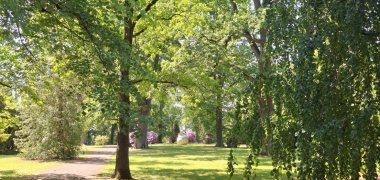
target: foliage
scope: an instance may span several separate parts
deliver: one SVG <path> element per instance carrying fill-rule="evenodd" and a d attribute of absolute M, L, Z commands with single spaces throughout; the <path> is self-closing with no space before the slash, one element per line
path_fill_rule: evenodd
<path fill-rule="evenodd" d="M 147 134 L 147 142 L 150 144 L 154 144 L 158 143 L 158 134 L 153 131 L 148 131 Z M 132 144 L 134 144 L 134 141 L 136 137 L 136 136 L 140 135 L 138 133 L 138 131 L 133 132 L 129 133 L 129 142 Z"/>
<path fill-rule="evenodd" d="M 100 135 L 101 136 L 96 136 L 95 141 L 95 145 L 104 145 L 108 144 L 109 140 L 110 139 L 106 136 L 102 136 Z"/>
<path fill-rule="evenodd" d="M 253 172 L 252 171 L 252 167 L 254 164 L 253 158 L 253 154 L 251 153 L 249 153 L 248 157 L 247 157 L 244 169 L 244 173 L 243 174 L 244 178 L 248 180 L 250 179 Z"/>
<path fill-rule="evenodd" d="M 229 158 L 228 156 L 227 163 L 227 173 L 230 178 L 232 178 L 235 171 L 235 170 L 234 166 L 237 165 L 236 160 L 235 162 L 235 158 L 233 154 L 233 150 L 231 149 L 230 148 Z"/>
<path fill-rule="evenodd" d="M 156 144 L 158 141 L 158 134 L 152 131 L 148 131 L 147 134 L 147 140 L 149 144 Z"/>
<path fill-rule="evenodd" d="M 267 20 L 268 34 L 268 42 L 266 58 L 271 60 L 273 64 L 273 80 L 266 82 L 271 85 L 275 103 L 275 113 L 271 119 L 273 126 L 273 161 L 275 178 L 278 178 L 279 170 L 284 169 L 289 176 L 295 171 L 299 179 L 376 179 L 379 159 L 379 135 L 380 130 L 379 119 L 380 109 L 379 105 L 380 91 L 379 85 L 380 65 L 379 31 L 380 27 L 379 14 L 380 10 L 378 1 L 338 1 L 293 0 L 289 1 L 276 1 L 268 12 Z"/>
<path fill-rule="evenodd" d="M 80 150 L 83 122 L 80 117 L 81 106 L 80 105 L 82 97 L 78 90 L 74 87 L 73 80 L 69 81 L 65 81 L 56 78 L 51 83 L 54 85 L 46 89 L 40 89 L 40 97 L 42 101 L 42 104 L 37 104 L 29 100 L 25 100 L 25 105 L 21 112 L 21 120 L 20 129 L 17 133 L 17 139 L 16 144 L 20 151 L 22 156 L 29 159 L 67 159 L 75 157 Z"/>
<path fill-rule="evenodd" d="M 191 130 L 186 130 L 185 134 L 191 144 L 192 143 L 197 142 L 196 135 L 196 133 Z"/>
<path fill-rule="evenodd" d="M 379 2 L 375 0 L 358 1 L 278 0 L 232 0 L 226 1 L 172 0 L 79 1 L 75 0 L 56 1 L 0 0 L 0 87 L 10 89 L 0 92 L 0 98 L 21 98 L 23 113 L 22 131 L 40 131 L 40 141 L 46 131 L 41 126 L 51 130 L 57 127 L 49 123 L 56 112 L 53 95 L 59 88 L 64 87 L 63 97 L 70 97 L 69 88 L 51 82 L 46 83 L 47 66 L 53 66 L 52 70 L 66 78 L 65 72 L 73 73 L 85 87 L 86 100 L 82 117 L 86 119 L 85 129 L 93 130 L 94 134 L 108 135 L 109 126 L 118 122 L 120 145 L 116 172 L 130 178 L 128 156 L 127 142 L 130 129 L 135 128 L 136 123 L 149 124 L 162 140 L 164 135 L 175 141 L 180 125 L 194 130 L 199 138 L 216 133 L 217 146 L 223 146 L 222 132 L 232 147 L 245 142 L 251 149 L 246 165 L 245 177 L 249 178 L 253 175 L 252 166 L 258 164 L 257 158 L 261 153 L 273 156 L 273 176 L 280 179 L 280 173 L 283 168 L 290 179 L 294 171 L 300 179 L 358 179 L 362 176 L 368 179 L 374 179 L 380 158 L 379 147 L 379 108 L 380 60 L 379 53 Z M 18 120 L 9 110 L 14 109 L 14 102 L 5 104 L 12 107 L 5 111 L 0 100 L 0 135 L 7 128 L 17 126 Z M 74 98 L 67 98 L 63 102 L 78 107 L 58 118 L 69 120 L 78 118 L 79 104 Z M 143 99 L 152 100 L 152 118 L 148 117 L 150 108 L 140 106 Z M 78 131 L 83 128 L 81 122 L 73 121 Z M 29 147 L 39 147 L 32 143 Z M 145 118 L 141 117 L 144 108 Z"/>
<path fill-rule="evenodd" d="M 0 90 L 0 152 L 1 154 L 6 153 L 13 153 L 16 151 L 16 147 L 14 144 L 15 131 L 17 130 L 19 121 L 17 108 L 16 106 L 15 99 L 10 95 L 9 90 L 10 89 Z"/>

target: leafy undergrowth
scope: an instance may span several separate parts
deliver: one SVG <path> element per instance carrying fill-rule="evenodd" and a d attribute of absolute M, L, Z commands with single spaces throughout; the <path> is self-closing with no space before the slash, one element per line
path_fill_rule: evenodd
<path fill-rule="evenodd" d="M 131 172 L 134 178 L 139 179 L 189 179 L 194 180 L 229 179 L 227 172 L 227 161 L 229 153 L 229 148 L 216 148 L 210 145 L 198 144 L 193 144 L 184 146 L 165 144 L 152 145 L 149 149 L 141 150 L 131 150 L 130 155 Z M 232 179 L 243 179 L 243 170 L 246 158 L 249 151 L 247 148 L 238 148 L 234 150 L 235 158 L 238 164 L 235 168 L 235 174 Z M 270 157 L 261 157 L 259 167 L 254 167 L 256 170 L 256 179 L 273 179 L 269 173 L 272 169 Z M 115 156 L 113 160 L 109 161 L 104 170 L 99 176 L 104 177 L 110 177 L 113 172 L 115 163 Z"/>
<path fill-rule="evenodd" d="M 34 174 L 41 171 L 59 164 L 59 162 L 57 161 L 40 161 L 24 160 L 19 157 L 16 155 L 0 155 L 0 179 L 18 179 L 23 176 L 25 175 L 29 175 Z"/>

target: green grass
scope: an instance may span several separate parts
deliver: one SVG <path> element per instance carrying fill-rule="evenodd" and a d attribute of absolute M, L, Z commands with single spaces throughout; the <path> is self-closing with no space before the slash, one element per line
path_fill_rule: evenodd
<path fill-rule="evenodd" d="M 0 155 L 0 179 L 14 179 L 17 177 L 21 177 L 21 176 L 34 174 L 38 172 L 59 164 L 59 162 L 55 161 L 40 161 L 24 160 L 19 157 L 16 155 Z"/>
<path fill-rule="evenodd" d="M 19 179 L 24 176 L 28 175 L 32 175 L 40 172 L 54 166 L 58 165 L 64 161 L 62 161 L 57 160 L 45 161 L 29 160 L 25 160 L 21 158 L 16 155 L 0 155 L 0 179 Z M 102 147 L 100 146 L 82 146 L 81 151 L 79 157 L 83 157 L 87 152 L 95 150 L 97 148 Z"/>
<path fill-rule="evenodd" d="M 229 179 L 226 172 L 227 164 L 227 160 L 229 153 L 229 148 L 216 148 L 209 145 L 199 144 L 195 144 L 183 146 L 164 144 L 152 145 L 149 149 L 143 150 L 131 150 L 130 155 L 131 172 L 134 178 L 139 179 L 194 179 L 198 180 Z M 246 158 L 249 152 L 247 148 L 239 148 L 234 150 L 234 154 L 238 164 L 235 168 L 235 174 L 232 179 L 243 179 L 243 170 Z M 256 169 L 256 179 L 273 179 L 269 173 L 272 169 L 270 157 L 260 157 L 260 165 Z M 102 174 L 98 175 L 104 177 L 110 177 L 114 170 L 115 158 L 112 159 L 106 166 Z"/>
<path fill-rule="evenodd" d="M 98 148 L 99 148 L 103 147 L 100 145 L 82 145 L 81 149 L 79 153 L 78 157 L 84 157 L 84 155 L 85 155 L 89 152 L 94 151 Z"/>

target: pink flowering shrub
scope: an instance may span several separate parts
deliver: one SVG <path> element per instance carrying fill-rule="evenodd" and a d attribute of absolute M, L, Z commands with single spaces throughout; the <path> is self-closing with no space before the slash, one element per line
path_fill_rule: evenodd
<path fill-rule="evenodd" d="M 189 141 L 189 142 L 194 143 L 192 142 L 196 142 L 196 133 L 191 130 L 187 130 L 189 131 L 186 131 L 185 135 L 186 135 Z"/>
<path fill-rule="evenodd" d="M 154 144 L 158 142 L 158 134 L 153 131 L 148 131 L 147 134 L 147 140 L 149 144 Z M 134 140 L 136 136 L 136 132 L 133 132 L 129 133 L 129 140 L 130 144 L 134 144 Z"/>
<path fill-rule="evenodd" d="M 149 144 L 154 144 L 158 142 L 158 134 L 152 131 L 148 131 L 147 134 L 147 140 Z"/>

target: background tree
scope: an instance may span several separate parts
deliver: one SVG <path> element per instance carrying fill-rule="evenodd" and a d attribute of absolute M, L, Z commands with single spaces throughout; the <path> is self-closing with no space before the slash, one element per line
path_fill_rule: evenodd
<path fill-rule="evenodd" d="M 83 97 L 76 86 L 78 85 L 72 83 L 74 79 L 62 79 L 59 77 L 50 77 L 49 85 L 47 87 L 42 82 L 39 91 L 40 103 L 36 104 L 28 99 L 22 100 L 26 103 L 21 111 L 21 120 L 20 129 L 17 133 L 17 139 L 16 144 L 22 154 L 22 156 L 31 159 L 69 159 L 75 157 L 79 152 L 81 143 L 83 120 L 80 116 L 81 108 L 81 104 Z"/>

